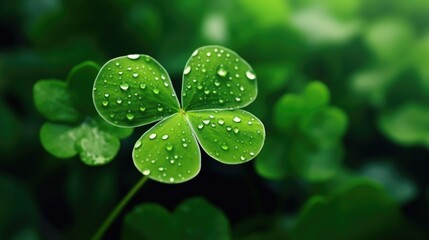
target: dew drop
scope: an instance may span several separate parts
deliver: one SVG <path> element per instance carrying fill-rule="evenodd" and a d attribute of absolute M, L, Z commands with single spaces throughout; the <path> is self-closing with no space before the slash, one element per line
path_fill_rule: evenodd
<path fill-rule="evenodd" d="M 120 86 L 121 89 L 125 91 L 128 90 L 129 86 L 127 83 L 121 83 Z"/>
<path fill-rule="evenodd" d="M 104 95 L 106 98 L 110 96 L 109 93 L 105 93 Z"/>
<path fill-rule="evenodd" d="M 123 101 L 119 96 L 116 101 L 118 104 L 122 104 Z"/>
<path fill-rule="evenodd" d="M 184 143 L 182 144 L 185 149 L 188 145 L 187 143 L 186 143 Z"/>
<path fill-rule="evenodd" d="M 109 103 L 107 100 L 103 100 L 102 103 L 103 106 L 107 107 Z"/>
<path fill-rule="evenodd" d="M 163 107 L 159 107 L 156 109 L 160 112 L 164 111 L 163 110 Z"/>
<path fill-rule="evenodd" d="M 146 109 L 147 108 L 141 105 L 139 108 L 141 112 L 144 112 Z"/>
<path fill-rule="evenodd" d="M 153 93 L 158 94 L 159 94 L 160 90 L 159 92 L 159 89 L 155 88 L 153 89 Z"/>
<path fill-rule="evenodd" d="M 164 140 L 168 139 L 169 136 L 166 134 L 165 133 L 162 137 L 163 141 Z"/>
<path fill-rule="evenodd" d="M 242 101 L 241 100 L 241 98 L 237 97 L 234 99 L 238 102 Z"/>
<path fill-rule="evenodd" d="M 129 59 L 135 60 L 139 58 L 141 56 L 138 54 L 131 54 L 127 56 Z"/>
<path fill-rule="evenodd" d="M 140 140 L 139 140 L 135 143 L 134 147 L 135 149 L 139 148 L 142 144 Z"/>
<path fill-rule="evenodd" d="M 157 135 L 156 133 L 153 133 L 149 135 L 149 139 L 153 140 L 154 139 L 158 136 Z"/>
<path fill-rule="evenodd" d="M 236 115 L 233 119 L 234 122 L 239 123 L 241 122 L 241 119 L 237 116 Z"/>
<path fill-rule="evenodd" d="M 159 167 L 158 170 L 162 172 L 162 171 L 166 170 L 162 167 Z"/>
<path fill-rule="evenodd" d="M 219 125 L 223 125 L 225 123 L 223 119 L 218 119 L 218 121 L 217 121 Z"/>
<path fill-rule="evenodd" d="M 133 73 L 133 77 L 137 78 L 139 75 L 138 73 Z"/>
<path fill-rule="evenodd" d="M 253 80 L 256 79 L 256 75 L 251 71 L 249 70 L 248 72 L 247 70 L 245 74 L 246 76 L 249 80 Z"/>
<path fill-rule="evenodd" d="M 217 71 L 217 74 L 222 77 L 226 77 L 228 73 L 228 71 L 222 67 L 219 67 Z"/>
<path fill-rule="evenodd" d="M 252 156 L 253 156 L 256 154 L 252 151 L 248 153 Z"/>
<path fill-rule="evenodd" d="M 214 83 L 215 86 L 219 87 L 220 86 L 220 82 L 216 81 Z"/>
<path fill-rule="evenodd" d="M 208 58 L 209 57 L 211 56 L 211 52 L 207 52 L 206 54 Z"/>
<path fill-rule="evenodd" d="M 243 156 L 240 156 L 240 158 L 243 162 L 244 161 L 247 159 Z"/>
<path fill-rule="evenodd" d="M 175 181 L 173 177 L 172 176 L 169 180 L 170 182 L 174 182 Z"/>
<path fill-rule="evenodd" d="M 150 170 L 149 169 L 145 169 L 142 173 L 144 173 L 142 174 L 146 176 L 150 174 Z"/>
<path fill-rule="evenodd" d="M 190 65 L 189 67 L 188 65 L 184 70 L 184 74 L 186 75 L 190 73 L 191 69 Z"/>
<path fill-rule="evenodd" d="M 197 54 L 198 56 L 199 51 L 197 50 L 195 50 L 192 54 L 192 55 L 194 58 Z"/>
<path fill-rule="evenodd" d="M 222 149 L 226 151 L 226 149 L 227 151 L 229 147 L 228 146 L 226 143 L 223 143 L 221 146 Z"/>
<path fill-rule="evenodd" d="M 132 120 L 134 119 L 134 114 L 130 113 L 127 113 L 126 115 L 127 119 L 131 121 Z"/>
<path fill-rule="evenodd" d="M 141 83 L 140 86 L 141 89 L 145 89 L 146 88 L 146 84 L 145 83 Z"/>
<path fill-rule="evenodd" d="M 171 151 L 173 149 L 173 145 L 171 143 L 167 143 L 166 148 L 167 151 Z"/>
<path fill-rule="evenodd" d="M 210 120 L 208 119 L 206 119 L 202 121 L 205 125 L 208 125 L 210 122 Z"/>
<path fill-rule="evenodd" d="M 239 133 L 239 129 L 237 128 L 235 128 L 233 129 L 234 133 L 238 134 Z"/>
<path fill-rule="evenodd" d="M 248 125 L 252 125 L 254 123 L 252 121 L 248 121 Z"/>
<path fill-rule="evenodd" d="M 205 126 L 201 123 L 199 124 L 198 124 L 197 128 L 200 129 L 201 129 Z"/>

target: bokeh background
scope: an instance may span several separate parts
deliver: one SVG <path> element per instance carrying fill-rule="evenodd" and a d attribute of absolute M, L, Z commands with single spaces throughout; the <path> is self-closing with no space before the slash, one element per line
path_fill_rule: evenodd
<path fill-rule="evenodd" d="M 150 0 L 146 1 L 128 0 L 18 0 L 0 2 L 0 239 L 85 239 L 92 235 L 107 214 L 141 176 L 132 163 L 131 151 L 135 141 L 149 126 L 136 129 L 130 138 L 123 140 L 119 154 L 110 164 L 99 167 L 88 167 L 77 158 L 57 159 L 43 149 L 39 139 L 39 130 L 45 119 L 35 110 L 32 93 L 33 85 L 40 79 L 65 79 L 71 68 L 87 59 L 103 64 L 111 58 L 133 53 L 150 54 L 168 70 L 176 89 L 180 89 L 182 70 L 191 53 L 199 46 L 217 44 L 233 49 L 253 66 L 258 77 L 259 96 L 247 109 L 264 121 L 268 133 L 264 150 L 254 161 L 238 166 L 225 166 L 203 154 L 202 172 L 194 179 L 181 185 L 168 185 L 150 182 L 141 189 L 108 231 L 105 239 L 119 239 L 122 233 L 124 216 L 141 202 L 156 202 L 172 210 L 185 199 L 195 196 L 202 196 L 223 212 L 230 221 L 232 239 L 428 239 L 429 224 L 429 0 L 303 0 L 299 1 L 273 0 L 207 0 Z M 309 83 L 315 80 L 325 97 L 326 107 L 305 120 L 302 99 L 312 94 Z"/>

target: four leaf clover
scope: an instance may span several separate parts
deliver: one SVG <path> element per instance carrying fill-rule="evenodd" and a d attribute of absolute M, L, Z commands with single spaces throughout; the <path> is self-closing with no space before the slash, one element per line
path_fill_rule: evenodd
<path fill-rule="evenodd" d="M 184 68 L 181 99 L 182 106 L 179 102 L 167 72 L 156 60 L 146 55 L 135 54 L 116 58 L 109 61 L 102 67 L 94 83 L 93 98 L 97 112 L 108 122 L 119 127 L 137 127 L 161 120 L 140 137 L 134 146 L 133 155 L 134 164 L 143 174 L 154 180 L 166 183 L 180 183 L 191 179 L 199 173 L 201 164 L 201 154 L 197 141 L 212 158 L 227 164 L 240 164 L 253 159 L 261 150 L 265 137 L 265 130 L 261 121 L 249 112 L 238 109 L 248 105 L 255 100 L 257 93 L 256 75 L 250 65 L 237 54 L 229 49 L 218 46 L 206 46 L 195 50 Z"/>

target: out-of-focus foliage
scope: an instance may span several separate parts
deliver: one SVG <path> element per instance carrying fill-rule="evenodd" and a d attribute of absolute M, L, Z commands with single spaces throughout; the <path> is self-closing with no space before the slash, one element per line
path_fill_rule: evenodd
<path fill-rule="evenodd" d="M 261 157 L 257 159 L 256 165 L 256 169 L 260 175 L 272 179 L 283 179 L 296 175 L 309 181 L 323 181 L 332 178 L 341 168 L 341 163 L 343 155 L 343 149 L 341 144 L 341 140 L 347 127 L 347 117 L 343 111 L 335 107 L 329 106 L 330 97 L 330 93 L 326 86 L 320 82 L 310 82 L 300 94 L 292 93 L 287 93 L 280 98 L 274 107 L 273 117 L 274 125 L 281 133 L 278 138 L 285 138 L 289 141 L 282 144 L 278 144 L 274 142 L 267 142 L 266 147 L 262 152 Z M 273 151 L 280 154 L 272 155 Z"/>
<path fill-rule="evenodd" d="M 100 165 L 111 161 L 116 155 L 119 150 L 120 145 L 119 138 L 123 138 L 127 137 L 132 133 L 132 129 L 121 129 L 110 125 L 97 116 L 93 107 L 91 97 L 92 81 L 95 77 L 98 71 L 99 67 L 95 64 L 91 62 L 85 62 L 75 67 L 69 75 L 67 83 L 59 80 L 41 80 L 36 83 L 33 90 L 34 100 L 36 107 L 43 116 L 53 122 L 48 122 L 43 125 L 40 131 L 40 139 L 42 144 L 47 151 L 58 158 L 69 158 L 79 154 L 82 161 L 89 165 Z"/>
<path fill-rule="evenodd" d="M 43 123 L 42 116 L 36 112 L 32 93 L 33 85 L 41 78 L 63 79 L 74 66 L 88 59 L 101 64 L 112 58 L 129 54 L 147 54 L 158 60 L 169 73 L 176 92 L 180 89 L 184 63 L 194 49 L 204 45 L 221 45 L 232 49 L 249 62 L 258 77 L 258 99 L 246 108 L 264 122 L 267 134 L 264 150 L 252 165 L 225 168 L 215 162 L 206 161 L 199 178 L 179 186 L 168 187 L 150 183 L 136 196 L 129 209 L 141 202 L 155 202 L 172 210 L 185 199 L 200 194 L 218 206 L 230 220 L 232 236 L 238 239 L 290 239 L 293 235 L 305 237 L 319 226 L 338 225 L 331 232 L 318 232 L 327 236 L 349 236 L 357 230 L 346 225 L 353 222 L 363 231 L 366 222 L 355 222 L 359 218 L 382 219 L 386 216 L 400 216 L 391 235 L 419 239 L 419 232 L 426 231 L 429 221 L 428 135 L 429 91 L 429 0 L 306 0 L 302 1 L 190 0 L 144 0 L 23 0 L 0 2 L 0 171 L 13 191 L 1 195 L 0 199 L 7 199 L 10 208 L 0 207 L 1 229 L 7 231 L 0 238 L 79 239 L 89 237 L 114 204 L 140 176 L 135 170 L 129 153 L 141 132 L 123 141 L 116 160 L 100 168 L 90 168 L 78 161 L 60 161 L 44 150 L 38 134 Z M 312 103 L 324 105 L 323 109 L 309 115 L 304 106 L 308 99 L 318 99 Z M 116 240 L 121 236 L 121 221 L 116 221 L 107 234 Z M 324 86 L 314 93 L 306 94 L 307 85 L 316 79 Z M 18 211 L 11 212 L 10 207 L 19 210 L 37 209 L 35 217 L 22 218 Z M 353 185 L 354 181 L 368 178 L 380 184 Z M 90 94 L 70 93 L 74 101 L 84 101 Z M 61 144 L 61 156 L 77 150 Z M 55 121 L 70 120 L 68 112 Z M 82 108 L 76 110 L 85 116 L 92 115 Z M 330 90 L 324 99 L 322 88 Z M 11 194 L 23 188 L 24 194 Z M 55 122 L 68 127 L 71 123 Z M 334 216 L 343 219 L 327 221 Z M 21 219 L 32 219 L 29 224 Z M 347 207 L 341 212 L 339 205 Z"/>
<path fill-rule="evenodd" d="M 171 213 L 163 207 L 155 203 L 145 203 L 135 207 L 133 211 L 127 214 L 124 220 L 124 225 L 122 239 L 126 240 L 130 239 L 149 239 L 158 240 L 168 239 L 211 240 L 225 240 L 230 239 L 230 229 L 229 222 L 225 215 L 218 209 L 202 198 L 194 197 L 183 202 Z"/>

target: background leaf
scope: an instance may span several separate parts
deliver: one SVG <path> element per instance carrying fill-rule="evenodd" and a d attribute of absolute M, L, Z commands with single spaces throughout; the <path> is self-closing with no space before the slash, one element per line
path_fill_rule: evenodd
<path fill-rule="evenodd" d="M 80 139 L 83 134 L 83 130 L 80 126 L 76 127 L 66 125 L 50 123 L 48 122 L 43 125 L 40 131 L 40 139 L 43 146 L 48 152 L 55 156 L 59 158 L 68 158 L 73 156 L 77 154 L 77 149 L 76 151 L 75 144 L 76 140 Z"/>
<path fill-rule="evenodd" d="M 173 213 L 169 213 L 166 209 L 158 204 L 151 203 L 147 203 L 139 205 L 130 213 L 125 217 L 122 239 L 143 239 L 154 240 L 161 239 L 196 240 L 207 240 L 214 239 L 225 240 L 230 239 L 230 229 L 229 222 L 225 215 L 217 208 L 204 199 L 199 197 L 194 197 L 182 202 Z"/>
<path fill-rule="evenodd" d="M 37 108 L 42 115 L 46 118 L 52 121 L 69 122 L 75 122 L 79 119 L 80 115 L 79 113 L 73 106 L 70 94 L 68 93 L 66 83 L 61 81 L 55 80 L 44 80 L 37 82 L 34 86 L 33 91 L 34 101 Z"/>
<path fill-rule="evenodd" d="M 350 184 L 334 194 L 326 198 L 316 196 L 310 199 L 304 207 L 293 231 L 293 239 L 312 239 L 316 238 L 331 239 L 376 239 L 388 237 L 396 237 L 394 231 L 396 226 L 401 221 L 397 206 L 387 194 L 377 185 L 371 182 L 364 181 L 350 183 Z"/>
<path fill-rule="evenodd" d="M 81 113 L 95 115 L 96 113 L 91 96 L 94 83 L 94 80 L 96 77 L 100 68 L 96 63 L 90 61 L 86 61 L 74 67 L 70 72 L 67 78 L 67 82 L 70 95 L 75 106 Z"/>
<path fill-rule="evenodd" d="M 105 164 L 109 162 L 115 157 L 118 152 L 120 147 L 120 143 L 118 139 L 114 136 L 106 132 L 100 130 L 96 125 L 92 126 L 84 123 L 81 127 L 82 129 L 82 134 L 81 138 L 77 139 L 76 143 L 76 147 L 79 153 L 81 160 L 85 163 L 89 165 L 101 165 Z"/>

